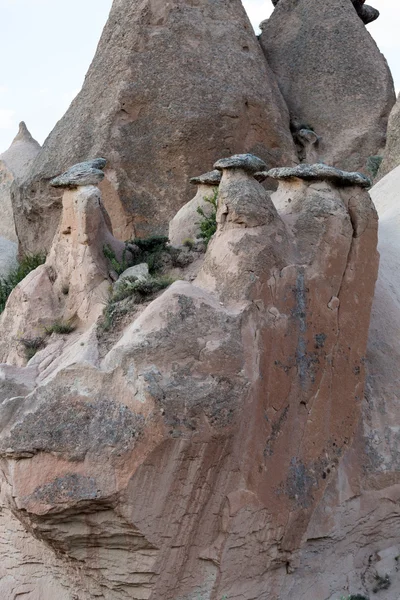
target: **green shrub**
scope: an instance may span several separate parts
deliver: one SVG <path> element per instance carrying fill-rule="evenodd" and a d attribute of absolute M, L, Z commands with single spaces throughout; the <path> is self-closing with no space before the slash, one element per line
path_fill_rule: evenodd
<path fill-rule="evenodd" d="M 217 227 L 217 223 L 216 219 L 218 204 L 218 188 L 215 188 L 212 197 L 205 197 L 204 201 L 212 205 L 212 209 L 211 214 L 207 215 L 202 207 L 198 207 L 197 210 L 198 214 L 203 218 L 198 223 L 200 226 L 200 230 L 199 237 L 203 239 L 207 246 L 212 236 L 216 233 Z"/>
<path fill-rule="evenodd" d="M 24 346 L 25 352 L 25 356 L 28 361 L 36 354 L 38 350 L 42 348 L 45 344 L 44 343 L 44 339 L 41 337 L 34 338 L 22 338 L 18 341 Z"/>
<path fill-rule="evenodd" d="M 127 259 L 128 252 L 127 243 L 125 243 L 125 247 L 122 254 L 121 262 L 119 262 L 116 256 L 114 251 L 109 244 L 103 246 L 103 251 L 105 257 L 106 257 L 114 271 L 119 275 L 120 275 L 128 268 L 133 265 L 133 261 Z"/>
<path fill-rule="evenodd" d="M 193 239 L 189 238 L 187 238 L 183 241 L 182 245 L 190 249 L 192 249 L 195 243 Z"/>
<path fill-rule="evenodd" d="M 168 244 L 169 240 L 167 236 L 154 235 L 147 238 L 136 238 L 131 242 L 139 248 L 139 253 L 135 256 L 135 260 L 134 264 L 147 263 L 148 265 L 150 274 L 156 274 L 163 266 L 162 255 L 169 251 Z"/>
<path fill-rule="evenodd" d="M 68 334 L 72 333 L 75 329 L 75 327 L 68 322 L 60 321 L 55 321 L 53 324 L 45 328 L 46 335 L 50 335 L 54 333 L 59 334 Z"/>
<path fill-rule="evenodd" d="M 383 156 L 375 155 L 376 156 L 371 156 L 368 158 L 366 167 L 372 178 L 375 178 L 377 175 L 380 167 L 383 160 Z"/>
<path fill-rule="evenodd" d="M 36 254 L 30 254 L 25 256 L 20 262 L 18 266 L 10 272 L 8 276 L 4 278 L 0 278 L 0 314 L 4 311 L 5 306 L 9 296 L 15 287 L 32 271 L 45 262 L 46 258 L 45 254 L 41 253 Z"/>

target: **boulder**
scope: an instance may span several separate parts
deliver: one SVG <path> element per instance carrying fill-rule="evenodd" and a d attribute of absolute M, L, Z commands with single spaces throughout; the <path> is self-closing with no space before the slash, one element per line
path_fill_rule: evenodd
<path fill-rule="evenodd" d="M 149 268 L 147 263 L 141 263 L 127 269 L 121 274 L 117 280 L 114 285 L 114 290 L 118 290 L 122 283 L 124 279 L 134 278 L 140 281 L 144 281 L 149 278 Z"/>
<path fill-rule="evenodd" d="M 390 114 L 388 125 L 387 138 L 387 142 L 383 157 L 383 161 L 379 169 L 378 176 L 379 178 L 383 177 L 398 166 L 400 163 L 400 93 L 397 99 L 397 101 Z"/>
<path fill-rule="evenodd" d="M 279 2 L 270 18 L 261 24 L 262 31 L 260 41 L 268 62 L 277 77 L 279 86 L 289 108 L 293 133 L 297 143 L 305 141 L 300 139 L 304 130 L 313 131 L 317 137 L 312 148 L 312 159 L 349 171 L 365 170 L 368 157 L 380 154 L 385 146 L 387 121 L 395 99 L 393 81 L 386 61 L 357 14 L 349 0 L 332 0 L 323 3 L 312 0 L 285 0 Z M 308 140 L 302 158 L 309 161 L 310 146 Z"/>
<path fill-rule="evenodd" d="M 239 152 L 254 151 L 266 161 L 269 167 L 298 162 L 289 127 L 288 111 L 240 0 L 193 1 L 185 0 L 132 2 L 128 0 L 115 0 L 96 53 L 81 91 L 50 135 L 24 181 L 14 193 L 14 209 L 17 215 L 19 237 L 23 251 L 35 251 L 39 240 L 48 249 L 56 230 L 61 210 L 60 193 L 55 189 L 49 189 L 48 182 L 71 165 L 99 155 L 109 160 L 101 188 L 103 200 L 112 222 L 114 234 L 122 240 L 154 234 L 166 234 L 170 220 L 191 197 L 189 178 L 206 171 L 220 157 Z"/>
<path fill-rule="evenodd" d="M 200 225 L 201 217 L 198 211 L 199 207 L 203 211 L 206 216 L 211 215 L 214 208 L 210 201 L 213 198 L 214 192 L 218 188 L 221 177 L 221 173 L 216 170 L 191 179 L 191 183 L 197 185 L 197 192 L 193 199 L 182 207 L 171 221 L 169 225 L 169 232 L 168 236 L 171 244 L 174 246 L 180 246 L 187 240 L 197 240 L 201 231 Z"/>
<path fill-rule="evenodd" d="M 0 230 L 0 236 L 5 238 L 14 242 L 18 242 L 15 227 L 11 196 L 12 183 L 16 180 L 22 179 L 26 174 L 30 164 L 38 153 L 40 149 L 40 145 L 33 139 L 24 122 L 20 122 L 19 131 L 8 150 L 0 155 L 0 209 L 1 213 Z"/>

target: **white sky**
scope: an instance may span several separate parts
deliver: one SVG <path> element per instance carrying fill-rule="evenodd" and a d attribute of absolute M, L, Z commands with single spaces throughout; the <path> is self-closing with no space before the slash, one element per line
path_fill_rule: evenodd
<path fill-rule="evenodd" d="M 97 43 L 113 0 L 0 0 L 0 53 L 1 57 L 0 82 L 0 153 L 7 149 L 16 133 L 19 121 L 24 120 L 34 137 L 41 143 L 65 112 L 71 101 L 81 88 L 86 71 L 94 55 Z M 398 32 L 400 23 L 400 0 L 367 0 L 381 11 L 381 17 L 368 27 L 391 66 L 397 89 L 400 89 L 400 36 Z M 255 28 L 261 21 L 269 16 L 273 8 L 271 0 L 242 0 Z"/>

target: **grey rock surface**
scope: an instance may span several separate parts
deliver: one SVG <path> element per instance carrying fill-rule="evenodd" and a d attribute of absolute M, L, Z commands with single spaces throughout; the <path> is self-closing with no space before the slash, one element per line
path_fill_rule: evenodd
<path fill-rule="evenodd" d="M 378 10 L 368 5 L 365 5 L 365 0 L 351 0 L 355 9 L 356 9 L 358 15 L 365 25 L 377 19 L 380 15 Z M 277 7 L 279 0 L 272 0 L 273 5 Z"/>
<path fill-rule="evenodd" d="M 266 163 L 258 157 L 251 154 L 239 154 L 226 158 L 220 159 L 215 163 L 214 168 L 221 171 L 224 169 L 241 169 L 249 173 L 255 173 L 264 170 L 266 167 Z"/>
<path fill-rule="evenodd" d="M 0 277 L 6 277 L 12 269 L 16 267 L 18 263 L 17 262 L 18 247 L 16 243 L 6 238 L 0 237 Z"/>
<path fill-rule="evenodd" d="M 197 177 L 190 178 L 190 183 L 197 185 L 203 185 L 218 186 L 221 180 L 221 172 L 217 170 L 213 170 Z"/>
<path fill-rule="evenodd" d="M 289 107 L 292 122 L 296 124 L 296 130 L 304 128 L 312 130 L 319 138 L 317 153 L 311 160 L 318 160 L 349 171 L 363 170 L 369 156 L 380 154 L 385 145 L 387 121 L 395 99 L 393 80 L 385 59 L 349 0 L 331 0 L 327 2 L 317 2 L 313 0 L 285 0 L 278 3 L 270 18 L 262 23 L 261 44 L 268 62 L 277 77 L 280 89 Z"/>
<path fill-rule="evenodd" d="M 149 278 L 149 268 L 147 263 L 142 263 L 137 265 L 136 265 L 127 269 L 121 274 L 117 280 L 114 285 L 114 290 L 118 290 L 121 286 L 124 280 L 128 278 L 135 278 L 139 281 L 144 281 Z"/>
<path fill-rule="evenodd" d="M 8 150 L 0 155 L 0 211 L 1 215 L 0 224 L 0 236 L 15 242 L 18 240 L 16 233 L 14 219 L 11 197 L 11 190 L 14 180 L 23 178 L 28 170 L 30 164 L 40 150 L 40 145 L 33 139 L 24 122 L 20 122 L 19 131 Z"/>
<path fill-rule="evenodd" d="M 322 164 L 316 164 L 312 165 L 302 164 L 296 167 L 290 168 L 277 168 L 269 170 L 265 175 L 274 179 L 283 180 L 285 179 L 298 178 L 306 180 L 328 180 L 340 186 L 359 186 L 363 188 L 371 188 L 372 182 L 368 177 L 361 173 L 357 172 L 348 172 Z"/>
<path fill-rule="evenodd" d="M 104 174 L 103 170 L 107 162 L 105 159 L 100 158 L 77 164 L 73 166 L 64 173 L 55 178 L 50 181 L 50 185 L 54 187 L 71 188 L 88 185 L 98 185 L 104 178 Z"/>
<path fill-rule="evenodd" d="M 379 178 L 384 176 L 397 167 L 400 163 L 400 93 L 390 115 L 388 125 L 387 142 L 384 154 L 384 158 L 378 173 Z"/>
<path fill-rule="evenodd" d="M 49 188 L 48 182 L 74 164 L 96 155 L 105 156 L 109 161 L 101 187 L 104 203 L 112 222 L 114 234 L 121 240 L 166 233 L 170 219 L 192 196 L 190 177 L 206 172 L 218 158 L 240 152 L 254 152 L 268 162 L 269 167 L 298 162 L 290 131 L 288 111 L 273 74 L 265 60 L 250 22 L 240 0 L 196 0 L 146 0 L 138 2 L 115 0 L 92 64 L 89 69 L 82 89 L 46 141 L 29 174 L 13 195 L 22 250 L 37 250 L 39 230 L 42 245 L 49 248 L 60 214 L 59 190 Z"/>

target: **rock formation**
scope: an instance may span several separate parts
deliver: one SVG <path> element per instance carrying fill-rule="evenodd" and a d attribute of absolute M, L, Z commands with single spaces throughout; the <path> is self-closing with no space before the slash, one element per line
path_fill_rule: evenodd
<path fill-rule="evenodd" d="M 221 173 L 216 170 L 191 179 L 191 183 L 197 185 L 197 192 L 194 198 L 182 207 L 170 222 L 169 227 L 169 239 L 172 245 L 178 246 L 183 244 L 185 240 L 196 240 L 199 236 L 200 232 L 200 215 L 198 211 L 199 207 L 203 211 L 206 216 L 212 213 L 213 207 L 210 201 L 212 199 L 214 191 L 218 188 L 221 178 Z"/>
<path fill-rule="evenodd" d="M 368 5 L 365 5 L 365 0 L 351 0 L 353 5 L 356 10 L 359 17 L 360 17 L 364 24 L 367 24 L 372 22 L 378 18 L 380 14 L 378 10 Z M 279 0 L 272 0 L 273 5 L 277 7 Z"/>
<path fill-rule="evenodd" d="M 327 2 L 316 2 L 312 0 L 286 0 L 278 3 L 270 19 L 262 23 L 260 41 L 268 62 L 277 77 L 279 86 L 290 110 L 293 132 L 296 137 L 301 130 L 312 130 L 319 138 L 317 152 L 318 160 L 349 171 L 364 169 L 369 156 L 380 154 L 385 146 L 387 120 L 395 99 L 392 77 L 384 58 L 348 0 L 331 0 Z"/>
<path fill-rule="evenodd" d="M 58 321 L 72 323 L 78 327 L 92 325 L 103 311 L 110 283 L 109 269 L 104 252 L 104 246 L 110 246 L 119 259 L 126 246 L 114 238 L 109 228 L 100 193 L 96 186 L 104 177 L 103 171 L 97 167 L 105 167 L 106 160 L 100 159 L 91 162 L 77 165 L 50 183 L 56 187 L 64 188 L 62 217 L 45 263 L 33 271 L 14 289 L 0 318 L 0 328 L 3 334 L 0 340 L 0 361 L 20 365 L 26 362 L 21 347 L 21 340 L 41 340 L 47 327 Z"/>
<path fill-rule="evenodd" d="M 388 129 L 387 142 L 384 154 L 384 158 L 379 171 L 379 177 L 383 177 L 398 166 L 400 163 L 400 95 L 399 95 L 396 103 L 393 108 L 389 118 Z"/>
<path fill-rule="evenodd" d="M 34 530 L 35 544 L 46 543 L 43 560 L 48 562 L 53 580 L 42 582 L 41 600 L 49 600 L 59 587 L 69 585 L 67 600 L 180 599 L 285 599 L 293 597 L 305 539 L 358 431 L 364 387 L 365 356 L 369 319 L 378 264 L 376 214 L 363 180 L 319 166 L 268 172 L 280 183 L 277 192 L 266 191 L 253 176 L 266 164 L 249 154 L 218 161 L 215 167 L 222 172 L 217 216 L 218 228 L 208 247 L 202 267 L 194 283 L 179 280 L 136 313 L 103 358 L 91 322 L 84 322 L 72 341 L 40 350 L 27 367 L 2 366 L 0 420 L 1 487 L 6 520 L 12 512 L 24 526 L 11 535 L 10 546 Z M 83 194 L 93 197 L 90 186 L 64 194 L 64 214 Z M 91 214 L 91 221 L 102 220 L 99 202 Z M 99 241 L 88 236 L 85 243 L 89 254 Z M 81 241 L 71 230 L 71 249 Z M 342 591 L 340 577 L 331 594 Z M 23 575 L 14 572 L 22 589 Z M 45 552 L 54 551 L 52 563 Z M 6 310 L 16 301 L 11 296 Z M 314 590 L 312 600 L 320 599 Z"/>
<path fill-rule="evenodd" d="M 17 266 L 17 259 L 18 247 L 16 243 L 6 238 L 0 237 L 0 278 L 6 277 L 10 272 L 14 268 Z"/>
<path fill-rule="evenodd" d="M 26 174 L 30 164 L 38 153 L 40 149 L 40 145 L 33 139 L 24 122 L 20 122 L 19 131 L 8 150 L 0 155 L 0 209 L 1 213 L 0 228 L 0 236 L 13 242 L 17 242 L 11 198 L 11 187 L 14 180 L 22 179 Z"/>
<path fill-rule="evenodd" d="M 59 193 L 49 189 L 48 181 L 73 164 L 97 156 L 106 156 L 109 161 L 105 179 L 101 187 L 104 203 L 112 222 L 114 234 L 122 240 L 151 233 L 167 233 L 169 221 L 191 197 L 189 178 L 206 171 L 217 158 L 237 152 L 254 151 L 266 161 L 269 167 L 298 162 L 290 133 L 288 112 L 273 75 L 266 62 L 240 0 L 193 1 L 189 0 L 146 0 L 142 2 L 115 0 L 96 53 L 82 89 L 63 118 L 55 127 L 20 188 L 15 190 L 14 203 L 18 224 L 18 233 L 23 251 L 37 250 L 39 229 L 42 243 L 48 248 L 56 230 L 61 208 Z"/>

